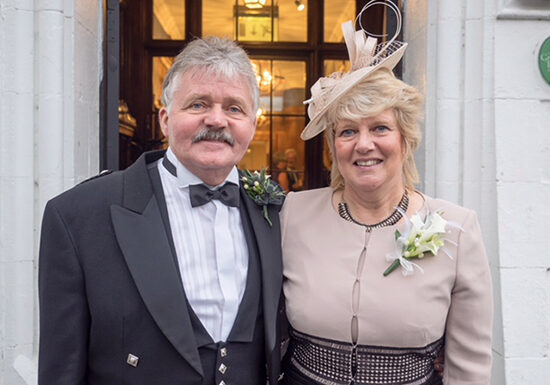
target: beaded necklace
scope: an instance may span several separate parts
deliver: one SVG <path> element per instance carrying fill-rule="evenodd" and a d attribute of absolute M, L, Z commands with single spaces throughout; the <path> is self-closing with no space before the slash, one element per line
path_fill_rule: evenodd
<path fill-rule="evenodd" d="M 346 220 L 365 227 L 368 232 L 374 229 L 380 228 L 393 225 L 399 221 L 402 217 L 404 212 L 406 212 L 409 202 L 409 198 L 406 189 L 401 199 L 396 208 L 388 217 L 377 223 L 372 225 L 359 222 L 353 218 L 349 210 L 349 208 L 346 202 L 342 201 L 338 203 L 338 212 L 341 217 Z"/>

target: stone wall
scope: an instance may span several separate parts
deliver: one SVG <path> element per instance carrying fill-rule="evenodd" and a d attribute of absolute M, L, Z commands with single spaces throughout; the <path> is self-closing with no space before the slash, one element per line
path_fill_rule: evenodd
<path fill-rule="evenodd" d="M 550 206 L 545 202 L 550 195 L 550 85 L 544 82 L 537 67 L 537 55 L 542 43 L 550 34 L 550 2 L 535 0 L 454 1 L 410 0 L 405 2 L 405 40 L 411 44 L 405 56 L 404 73 L 405 80 L 415 85 L 426 94 L 425 139 L 417 157 L 423 179 L 421 188 L 429 194 L 449 200 L 474 209 L 478 212 L 490 261 L 494 285 L 495 307 L 493 385 L 537 385 L 550 377 L 550 259 L 546 251 L 550 246 L 550 238 L 546 236 L 545 226 L 550 214 Z"/>
<path fill-rule="evenodd" d="M 37 290 L 37 255 L 42 211 L 47 200 L 89 175 L 97 173 L 99 166 L 99 86 L 101 62 L 102 13 L 99 2 L 83 0 L 65 1 L 0 0 L 0 330 L 0 385 L 36 384 L 36 364 L 38 331 Z"/>

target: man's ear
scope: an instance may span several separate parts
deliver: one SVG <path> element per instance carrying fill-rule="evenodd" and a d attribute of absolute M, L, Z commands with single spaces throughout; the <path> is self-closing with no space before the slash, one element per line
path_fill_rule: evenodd
<path fill-rule="evenodd" d="M 169 115 L 167 107 L 163 106 L 159 111 L 159 122 L 161 130 L 163 134 L 167 139 L 169 135 L 168 124 Z"/>

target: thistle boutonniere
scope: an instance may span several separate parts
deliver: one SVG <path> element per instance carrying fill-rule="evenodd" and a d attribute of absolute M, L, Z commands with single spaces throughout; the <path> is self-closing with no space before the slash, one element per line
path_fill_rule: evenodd
<path fill-rule="evenodd" d="M 383 275 L 387 276 L 401 265 L 403 275 L 407 276 L 414 273 L 414 268 L 418 268 L 423 274 L 424 270 L 418 265 L 410 260 L 414 259 L 421 259 L 427 256 L 435 256 L 440 249 L 451 259 L 454 259 L 446 250 L 442 248 L 446 242 L 457 244 L 452 241 L 442 237 L 447 233 L 447 227 L 455 227 L 461 229 L 459 225 L 444 219 L 441 212 L 428 213 L 423 220 L 419 214 L 414 215 L 410 219 L 403 213 L 406 223 L 405 228 L 402 233 L 398 230 L 395 231 L 396 247 L 396 251 L 386 256 L 387 261 L 392 261 L 390 266 L 384 271 Z"/>
<path fill-rule="evenodd" d="M 282 204 L 285 193 L 278 184 L 274 183 L 266 173 L 266 171 L 263 167 L 260 172 L 256 171 L 252 172 L 248 170 L 243 170 L 241 179 L 243 183 L 243 186 L 249 197 L 258 205 L 263 207 L 263 214 L 270 227 L 272 226 L 272 222 L 269 217 L 267 206 L 270 204 L 280 205 Z"/>

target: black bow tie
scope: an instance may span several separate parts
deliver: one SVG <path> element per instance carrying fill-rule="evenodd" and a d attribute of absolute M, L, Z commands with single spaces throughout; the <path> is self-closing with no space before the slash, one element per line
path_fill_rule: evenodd
<path fill-rule="evenodd" d="M 205 185 L 204 184 L 190 185 L 190 198 L 192 207 L 195 207 L 203 205 L 209 202 L 213 199 L 217 199 L 228 206 L 235 207 L 239 207 L 239 188 L 235 183 L 228 182 L 220 188 L 216 190 L 212 190 Z M 164 167 L 173 175 L 177 177 L 177 168 L 170 162 L 165 153 L 163 163 Z"/>
<path fill-rule="evenodd" d="M 220 188 L 216 190 L 211 190 L 205 184 L 191 185 L 189 186 L 190 190 L 190 198 L 192 207 L 195 207 L 203 205 L 209 202 L 213 199 L 217 199 L 228 206 L 235 207 L 239 207 L 239 190 L 238 186 L 230 182 L 228 182 Z"/>

